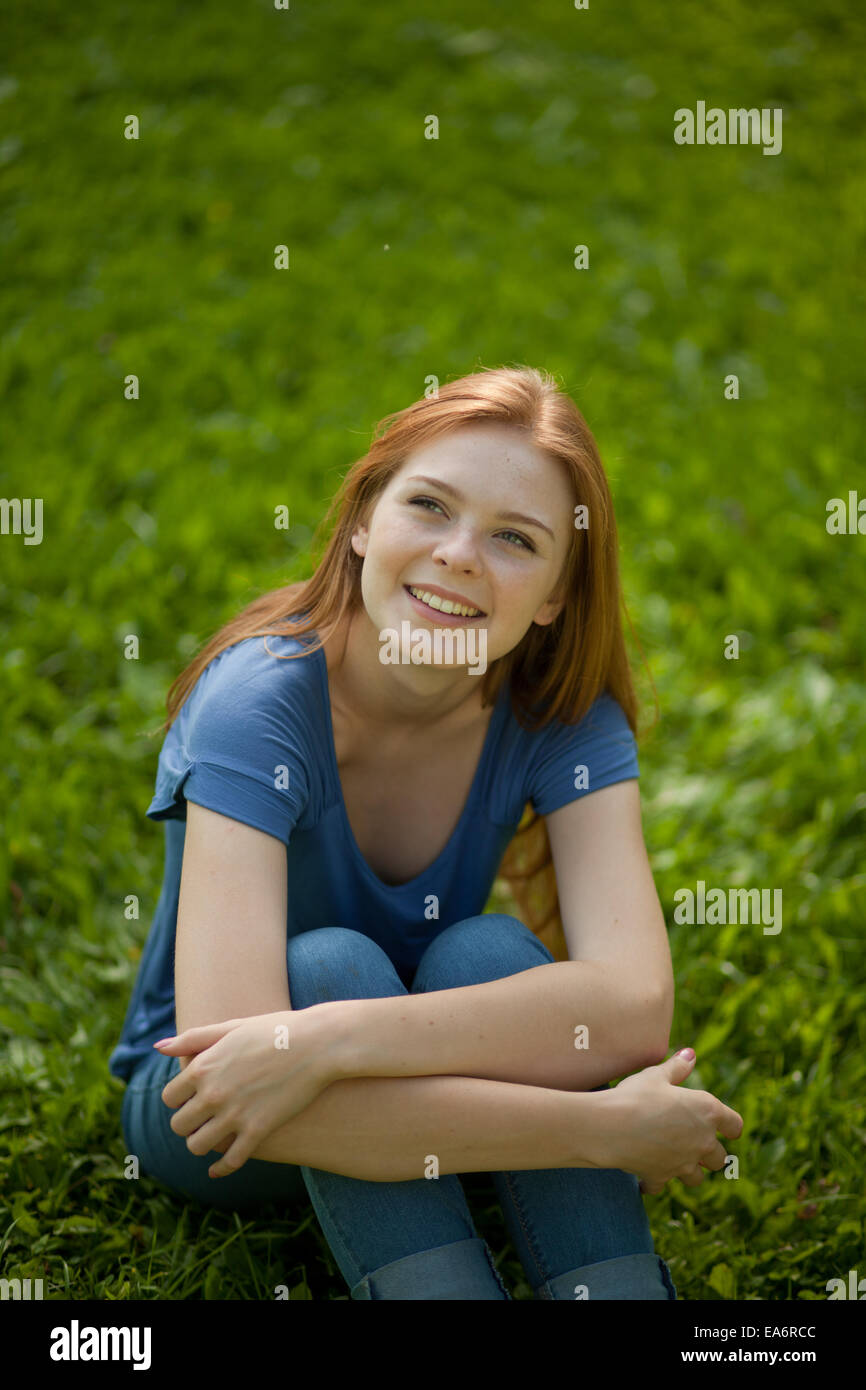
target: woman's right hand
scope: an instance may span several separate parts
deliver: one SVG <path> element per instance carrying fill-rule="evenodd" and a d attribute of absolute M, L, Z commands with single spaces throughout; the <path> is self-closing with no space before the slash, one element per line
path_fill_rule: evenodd
<path fill-rule="evenodd" d="M 739 1139 L 743 1128 L 742 1117 L 707 1091 L 679 1088 L 693 1068 L 696 1060 L 677 1053 L 661 1063 L 627 1077 L 602 1097 L 609 1106 L 609 1123 L 604 1124 L 604 1165 L 636 1174 L 640 1179 L 640 1191 L 656 1196 L 671 1179 L 679 1178 L 688 1186 L 697 1186 L 705 1179 L 701 1167 L 715 1171 L 723 1169 L 727 1153 L 717 1138 L 717 1131 L 727 1138 Z"/>

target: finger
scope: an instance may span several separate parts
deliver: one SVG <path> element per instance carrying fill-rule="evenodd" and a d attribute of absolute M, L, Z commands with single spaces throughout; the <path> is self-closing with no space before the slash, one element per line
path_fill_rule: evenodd
<path fill-rule="evenodd" d="M 214 1118 L 214 1106 L 206 1101 L 196 1094 L 176 1111 L 169 1120 L 171 1130 L 182 1137 L 187 1137 L 193 1134 L 204 1126 Z"/>
<path fill-rule="evenodd" d="M 708 1153 L 700 1160 L 701 1165 L 712 1171 L 721 1171 L 725 1166 L 728 1156 L 722 1144 L 717 1139 Z"/>
<path fill-rule="evenodd" d="M 248 1159 L 256 1143 L 253 1138 L 240 1139 L 236 1137 L 234 1141 L 222 1155 L 219 1161 L 212 1165 L 209 1171 L 210 1178 L 217 1178 L 230 1175 L 240 1169 Z"/>
<path fill-rule="evenodd" d="M 215 1116 L 210 1116 L 197 1128 L 187 1133 L 186 1144 L 188 1151 L 198 1157 L 202 1157 L 216 1151 L 223 1154 L 237 1136 L 231 1130 L 227 1130 L 226 1121 Z"/>
<path fill-rule="evenodd" d="M 197 1077 L 191 1073 L 190 1065 L 180 1070 L 176 1076 L 171 1079 L 161 1091 L 161 1100 L 170 1108 L 175 1109 L 183 1105 L 196 1094 L 197 1086 Z"/>
<path fill-rule="evenodd" d="M 716 1126 L 717 1131 L 727 1138 L 739 1139 L 743 1130 L 743 1119 L 736 1111 L 720 1103 L 720 1114 L 719 1121 Z"/>
<path fill-rule="evenodd" d="M 220 1040 L 231 1027 L 234 1021 L 227 1021 L 217 1024 L 205 1025 L 190 1029 L 154 1044 L 156 1050 L 167 1055 L 174 1055 L 178 1053 L 193 1054 L 204 1050 Z"/>
<path fill-rule="evenodd" d="M 656 1184 L 645 1182 L 641 1187 L 642 1192 L 647 1195 L 658 1195 L 663 1192 L 665 1184 L 661 1183 Z"/>
<path fill-rule="evenodd" d="M 695 1166 L 693 1169 L 686 1170 L 678 1175 L 681 1181 L 688 1187 L 695 1187 L 699 1185 L 704 1181 L 705 1175 L 699 1166 Z"/>
<path fill-rule="evenodd" d="M 652 1182 L 649 1178 L 641 1178 L 639 1184 L 639 1190 L 648 1195 L 657 1195 L 664 1190 L 665 1183 Z"/>

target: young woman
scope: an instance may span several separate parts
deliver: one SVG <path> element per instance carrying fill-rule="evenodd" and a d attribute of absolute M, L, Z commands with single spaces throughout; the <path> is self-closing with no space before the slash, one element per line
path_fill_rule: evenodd
<path fill-rule="evenodd" d="M 636 703 L 622 634 L 616 529 L 610 492 L 594 440 L 579 411 L 549 375 L 523 368 L 476 372 L 387 417 L 367 454 L 350 469 L 323 525 L 337 522 L 312 579 L 262 596 L 215 636 L 172 687 L 150 818 L 166 822 L 165 881 L 110 1072 L 128 1082 L 121 1113 L 125 1141 L 144 1171 L 180 1193 L 228 1207 L 308 1197 L 353 1299 L 509 1299 L 486 1244 L 477 1234 L 457 1173 L 489 1172 L 528 1281 L 539 1299 L 675 1299 L 674 1282 L 654 1248 L 640 1192 L 659 1192 L 673 1176 L 694 1187 L 727 1157 L 716 1133 L 738 1138 L 743 1120 L 709 1093 L 681 1088 L 695 1060 L 666 1054 L 674 1002 L 668 937 L 642 837 L 635 738 Z M 511 882 L 523 919 L 483 911 L 498 873 Z M 539 910 L 533 890 L 547 886 L 553 897 Z"/>

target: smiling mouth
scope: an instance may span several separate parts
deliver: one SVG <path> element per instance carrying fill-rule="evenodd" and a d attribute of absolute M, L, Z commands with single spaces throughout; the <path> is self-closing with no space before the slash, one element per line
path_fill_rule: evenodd
<path fill-rule="evenodd" d="M 420 587 L 405 585 L 405 591 L 433 612 L 455 617 L 471 620 L 485 616 L 484 611 L 473 607 L 454 603 L 450 600 L 444 599 Z"/>

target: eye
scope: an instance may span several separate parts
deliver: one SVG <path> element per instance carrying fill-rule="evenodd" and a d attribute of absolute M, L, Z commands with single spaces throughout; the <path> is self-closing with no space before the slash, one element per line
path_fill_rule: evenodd
<path fill-rule="evenodd" d="M 432 499 L 427 497 L 417 497 L 411 499 L 409 505 L 415 505 L 419 503 L 429 503 L 439 508 L 441 512 L 442 509 L 440 505 Z"/>
<path fill-rule="evenodd" d="M 521 546 L 535 552 L 535 546 L 526 538 L 519 533 L 511 531 L 500 533 L 500 534 L 512 536 L 516 537 L 521 544 Z"/>
<path fill-rule="evenodd" d="M 536 549 L 532 542 L 521 534 L 514 531 L 499 532 L 500 535 L 514 537 L 519 546 L 533 553 Z M 444 514 L 444 510 L 438 502 L 428 497 L 419 496 L 411 499 L 408 505 L 429 504 L 437 508 Z M 516 542 L 511 540 L 510 545 Z"/>

